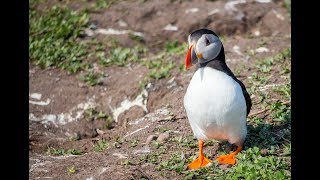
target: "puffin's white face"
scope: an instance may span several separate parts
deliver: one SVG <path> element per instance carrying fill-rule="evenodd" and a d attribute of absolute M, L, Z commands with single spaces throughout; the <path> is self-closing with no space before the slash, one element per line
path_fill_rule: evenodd
<path fill-rule="evenodd" d="M 195 52 L 201 64 L 202 63 L 215 58 L 219 55 L 222 45 L 222 44 L 219 38 L 216 36 L 212 34 L 203 34 L 199 39 L 196 44 L 195 48 Z"/>
<path fill-rule="evenodd" d="M 191 42 L 191 38 L 190 35 L 188 36 L 189 50 L 186 59 L 186 68 L 188 69 L 193 64 L 197 63 L 198 60 L 201 64 L 202 63 L 206 62 L 215 58 L 219 55 L 220 52 L 222 47 L 222 43 L 218 37 L 212 34 L 203 34 L 196 42 L 194 41 Z"/>

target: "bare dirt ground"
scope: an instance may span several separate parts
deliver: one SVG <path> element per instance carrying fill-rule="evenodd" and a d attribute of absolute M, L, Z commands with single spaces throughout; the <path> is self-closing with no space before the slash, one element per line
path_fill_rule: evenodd
<path fill-rule="evenodd" d="M 176 66 L 169 77 L 154 81 L 142 89 L 139 84 L 150 70 L 139 63 L 132 63 L 128 66 L 123 67 L 113 66 L 107 67 L 97 66 L 97 70 L 107 74 L 101 85 L 89 86 L 79 79 L 78 74 L 69 74 L 64 70 L 53 68 L 42 69 L 30 62 L 29 71 L 29 125 L 30 179 L 183 179 L 184 175 L 168 170 L 155 170 L 158 164 L 142 159 L 158 149 L 157 143 L 164 147 L 166 151 L 158 161 L 164 160 L 176 152 L 176 146 L 178 138 L 193 140 L 192 145 L 196 144 L 183 107 L 183 97 L 194 70 L 182 71 Z M 151 1 L 122 1 L 116 2 L 106 9 L 91 13 L 90 22 L 98 28 L 104 29 L 127 30 L 142 33 L 144 38 L 143 45 L 150 49 L 148 57 L 154 56 L 163 50 L 166 41 L 187 42 L 187 37 L 189 33 L 198 28 L 206 28 L 214 30 L 223 40 L 228 65 L 245 84 L 249 88 L 248 78 L 256 69 L 254 62 L 260 58 L 272 56 L 289 47 L 291 42 L 291 28 L 289 15 L 282 1 L 237 1 L 233 3 L 226 1 L 171 1 L 167 0 L 159 1 Z M 119 40 L 121 46 L 132 47 L 135 41 L 126 34 L 117 35 L 113 34 L 94 33 L 93 36 L 104 42 L 111 38 L 115 38 Z M 70 155 L 56 156 L 49 152 L 53 149 L 75 149 L 82 152 L 81 155 Z M 191 149 L 187 146 L 183 146 L 181 156 L 188 158 L 196 154 L 197 148 Z M 74 9 L 81 8 L 91 2 L 71 1 L 67 5 Z M 218 142 L 205 151 L 214 157 L 219 146 Z M 96 117 L 100 111 L 110 115 L 110 123 Z M 253 97 L 252 113 L 260 111 L 261 107 L 257 105 L 257 100 Z M 55 4 L 64 3 L 63 1 L 52 1 L 37 8 L 48 8 Z M 284 81 L 276 76 L 270 79 L 268 84 L 279 84 Z M 177 64 L 181 64 L 184 60 L 184 54 L 175 56 Z M 99 152 L 99 143 L 107 147 Z M 271 94 L 272 99 L 278 96 Z M 146 142 L 153 138 L 152 143 Z"/>

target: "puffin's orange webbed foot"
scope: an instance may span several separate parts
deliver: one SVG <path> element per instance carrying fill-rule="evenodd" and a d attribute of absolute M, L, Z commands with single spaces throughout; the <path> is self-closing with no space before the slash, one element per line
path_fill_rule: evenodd
<path fill-rule="evenodd" d="M 204 156 L 201 156 L 200 158 L 200 156 L 188 165 L 188 169 L 198 169 L 198 168 L 207 166 L 207 165 L 212 161 L 208 159 Z"/>
<path fill-rule="evenodd" d="M 237 163 L 236 162 L 235 155 L 231 153 L 232 154 L 222 155 L 217 158 L 217 161 L 221 164 L 229 164 L 233 165 Z"/>
<path fill-rule="evenodd" d="M 202 149 L 203 151 L 203 147 L 204 143 L 202 140 L 199 140 L 199 155 L 197 159 L 196 159 L 188 165 L 188 169 L 198 169 L 198 168 L 207 166 L 207 165 L 212 161 L 208 159 L 204 156 Z"/>
<path fill-rule="evenodd" d="M 217 158 L 217 161 L 221 164 L 229 164 L 233 165 L 236 164 L 236 157 L 235 159 L 236 154 L 238 154 L 242 149 L 242 147 L 238 147 L 236 151 L 226 155 L 222 155 Z"/>

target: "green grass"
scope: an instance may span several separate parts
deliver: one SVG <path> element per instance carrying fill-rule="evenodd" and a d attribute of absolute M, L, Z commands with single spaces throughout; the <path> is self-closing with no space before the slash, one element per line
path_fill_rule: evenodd
<path fill-rule="evenodd" d="M 83 69 L 87 66 L 82 61 L 87 57 L 88 51 L 88 45 L 78 39 L 80 33 L 86 26 L 89 19 L 88 14 L 84 13 L 80 13 L 71 10 L 66 7 L 55 6 L 50 9 L 41 11 L 32 9 L 29 10 L 29 18 L 30 22 L 29 33 L 29 59 L 36 64 L 44 68 L 51 66 L 59 67 L 68 71 L 74 73 L 81 69 Z"/>
<path fill-rule="evenodd" d="M 89 108 L 84 111 L 84 115 L 87 121 L 91 121 L 95 120 L 98 112 L 95 108 Z"/>
<path fill-rule="evenodd" d="M 272 113 L 271 114 L 272 121 L 276 122 L 280 122 L 284 123 L 291 122 L 291 109 L 289 105 L 284 105 L 284 104 L 280 102 L 276 102 L 270 105 L 270 109 Z"/>
<path fill-rule="evenodd" d="M 96 73 L 92 72 L 94 71 L 90 71 L 88 72 L 83 76 L 79 78 L 84 81 L 91 86 L 100 85 L 102 84 L 101 77 L 105 76 L 102 74 L 103 75 Z"/>
<path fill-rule="evenodd" d="M 170 141 L 175 143 L 177 148 L 187 147 L 190 148 L 197 148 L 198 146 L 198 144 L 193 135 L 193 134 L 186 137 L 178 136 L 174 137 L 169 140 Z"/>
<path fill-rule="evenodd" d="M 186 52 L 188 47 L 187 43 L 183 42 L 185 43 L 179 44 L 179 42 L 177 41 L 167 41 L 165 44 L 165 51 L 171 54 L 181 55 L 185 53 Z"/>
<path fill-rule="evenodd" d="M 117 47 L 109 51 L 108 56 L 109 57 L 105 57 L 105 54 L 103 53 L 99 55 L 100 60 L 100 64 L 107 66 L 115 65 L 120 66 L 124 66 L 131 62 L 138 62 L 141 57 L 147 50 L 144 48 L 142 48 L 137 46 L 133 48 L 131 48 Z"/>
<path fill-rule="evenodd" d="M 52 147 L 48 147 L 47 150 L 47 154 L 57 156 L 71 155 L 81 155 L 82 153 L 81 151 L 74 149 L 64 150 L 66 149 L 61 148 L 57 148 L 57 149 Z"/>
<path fill-rule="evenodd" d="M 146 58 L 140 62 L 142 63 L 141 64 L 148 68 L 149 72 L 145 78 L 139 82 L 139 84 L 141 88 L 145 88 L 148 83 L 170 77 L 172 73 L 172 71 L 175 67 L 179 67 L 180 71 L 184 71 L 184 62 L 182 61 L 177 63 L 177 59 L 178 61 L 180 59 L 182 54 L 186 53 L 187 49 L 187 45 L 186 43 L 182 43 L 182 44 L 177 41 L 167 41 L 165 44 L 163 51 L 156 55 L 151 58 Z"/>
<path fill-rule="evenodd" d="M 105 140 L 104 139 L 97 141 L 94 146 L 93 149 L 95 152 L 101 152 L 108 148 L 109 147 L 109 143 Z"/>
<path fill-rule="evenodd" d="M 170 158 L 167 160 L 166 161 L 162 161 L 158 167 L 157 166 L 156 170 L 160 171 L 164 169 L 165 170 L 174 171 L 180 173 L 184 170 L 185 160 L 181 155 L 182 152 L 177 152 L 173 154 L 172 154 Z"/>

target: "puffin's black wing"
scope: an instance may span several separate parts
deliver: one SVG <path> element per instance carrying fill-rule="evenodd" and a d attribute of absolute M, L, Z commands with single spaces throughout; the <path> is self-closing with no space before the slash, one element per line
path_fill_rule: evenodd
<path fill-rule="evenodd" d="M 220 61 L 210 61 L 208 64 L 207 62 L 205 66 L 208 66 L 221 71 L 225 73 L 231 77 L 241 86 L 244 97 L 246 102 L 247 112 L 247 117 L 250 111 L 252 106 L 252 102 L 250 96 L 247 91 L 243 83 L 235 77 L 235 76 L 225 63 Z M 198 68 L 201 67 L 200 63 L 199 65 L 198 63 Z"/>
<path fill-rule="evenodd" d="M 243 83 L 234 76 L 233 79 L 237 82 L 238 82 L 242 89 L 243 94 L 245 98 L 247 109 L 247 117 L 251 109 L 252 103 L 250 96 L 246 90 L 246 89 Z"/>

